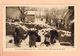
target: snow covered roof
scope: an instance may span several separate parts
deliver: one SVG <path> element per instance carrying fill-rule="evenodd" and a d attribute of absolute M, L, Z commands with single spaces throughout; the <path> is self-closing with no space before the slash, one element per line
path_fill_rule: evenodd
<path fill-rule="evenodd" d="M 28 11 L 27 14 L 30 15 L 35 15 L 35 11 Z"/>

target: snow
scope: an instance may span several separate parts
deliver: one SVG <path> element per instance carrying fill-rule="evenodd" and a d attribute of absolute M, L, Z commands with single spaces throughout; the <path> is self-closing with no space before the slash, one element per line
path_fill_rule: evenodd
<path fill-rule="evenodd" d="M 46 47 L 45 44 L 41 44 L 44 40 L 44 35 L 41 39 L 41 42 L 36 42 L 36 46 L 38 47 L 29 47 L 29 36 L 24 40 L 22 40 L 20 47 L 18 47 L 14 45 L 13 36 L 7 36 L 6 39 L 6 47 L 9 48 L 19 49 L 26 50 L 62 50 L 72 48 L 73 50 L 73 47 L 71 46 L 66 46 L 60 45 L 59 41 L 57 40 L 55 44 L 53 45 L 51 44 L 50 46 Z M 12 40 L 12 43 L 9 43 L 9 40 Z"/>
<path fill-rule="evenodd" d="M 60 45 L 59 41 L 57 39 L 57 41 L 54 45 L 50 44 L 50 46 L 46 47 L 45 44 L 43 44 L 45 38 L 43 34 L 45 30 L 52 30 L 50 29 L 42 29 L 44 30 L 43 33 L 41 29 L 38 33 L 41 37 L 41 42 L 36 42 L 36 46 L 38 47 L 31 47 L 30 49 L 29 44 L 29 36 L 24 40 L 22 40 L 20 47 L 18 47 L 14 45 L 14 41 L 13 40 L 14 40 L 13 36 L 10 35 L 6 36 L 5 40 L 6 38 L 6 48 L 13 48 L 17 49 L 15 48 L 22 49 L 24 50 L 24 49 L 28 50 L 32 49 L 31 50 L 35 49 L 33 50 L 51 50 L 60 49 L 58 50 L 62 49 L 60 50 L 65 49 L 74 48 L 71 46 L 66 46 Z M 57 30 L 60 31 L 65 32 L 66 37 L 67 36 L 71 36 L 71 32 L 62 30 Z M 17 23 L 13 23 L 16 25 L 19 25 L 21 27 L 25 30 L 28 30 L 26 27 L 21 25 Z M 11 41 L 12 39 L 12 43 L 9 43 L 10 39 Z M 11 24 L 10 22 L 9 24 Z M 63 34 L 62 36 L 64 36 Z"/>

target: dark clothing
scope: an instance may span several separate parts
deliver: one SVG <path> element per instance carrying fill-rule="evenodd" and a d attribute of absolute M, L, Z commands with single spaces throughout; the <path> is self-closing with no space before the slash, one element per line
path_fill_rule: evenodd
<path fill-rule="evenodd" d="M 36 41 L 37 42 L 41 42 L 41 36 L 38 35 Z"/>
<path fill-rule="evenodd" d="M 20 43 L 23 42 L 21 41 L 26 39 L 26 36 L 23 35 L 26 33 L 27 33 L 24 29 L 18 26 L 16 26 L 14 36 L 14 44 L 16 45 L 20 45 Z"/>
<path fill-rule="evenodd" d="M 36 40 L 38 36 L 37 32 L 35 31 L 30 31 L 28 32 L 29 36 L 29 47 L 35 46 L 36 48 Z"/>
<path fill-rule="evenodd" d="M 57 38 L 58 40 L 57 36 L 58 38 L 58 32 L 55 30 L 51 30 L 50 33 L 51 37 L 50 38 L 51 45 L 52 44 L 54 43 Z"/>
<path fill-rule="evenodd" d="M 18 28 L 15 29 L 14 38 L 14 44 L 17 46 L 19 46 L 21 41 L 21 36 L 20 29 Z"/>
<path fill-rule="evenodd" d="M 50 34 L 48 32 L 46 35 L 45 33 L 45 37 L 44 44 L 48 47 L 50 44 Z"/>

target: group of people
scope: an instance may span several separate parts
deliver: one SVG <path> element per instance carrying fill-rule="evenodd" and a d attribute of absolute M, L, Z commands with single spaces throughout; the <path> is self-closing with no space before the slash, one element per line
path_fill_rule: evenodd
<path fill-rule="evenodd" d="M 53 30 L 51 30 L 45 34 L 43 34 L 44 36 L 44 41 L 42 42 L 41 41 L 41 37 L 43 37 L 38 34 L 38 30 L 29 30 L 27 31 L 25 37 L 24 34 L 21 33 L 19 27 L 16 27 L 14 37 L 14 43 L 16 46 L 20 46 L 20 45 L 23 39 L 24 41 L 27 37 L 28 35 L 29 37 L 29 47 L 33 47 L 33 46 L 37 47 L 36 44 L 36 42 L 40 42 L 42 43 L 41 44 L 45 44 L 47 47 L 51 44 L 57 43 L 56 42 L 56 41 L 58 38 L 58 34 L 57 30 L 51 29 Z"/>

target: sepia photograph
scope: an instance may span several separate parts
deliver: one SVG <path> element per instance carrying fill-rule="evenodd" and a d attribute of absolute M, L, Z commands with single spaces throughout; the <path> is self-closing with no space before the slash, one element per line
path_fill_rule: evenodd
<path fill-rule="evenodd" d="M 5 38 L 5 48 L 13 48 L 17 50 L 17 49 L 21 50 L 19 49 L 26 50 L 63 50 L 71 48 L 75 48 L 75 38 L 77 37 L 74 37 L 74 26 L 75 12 L 74 14 L 75 10 L 75 7 L 73 6 L 56 5 L 47 6 L 41 5 L 43 6 L 31 6 L 33 5 L 29 6 L 28 5 L 26 6 L 6 6 L 5 9 L 5 30 L 6 28 L 5 32 L 6 32 L 5 36 L 4 40 Z"/>

